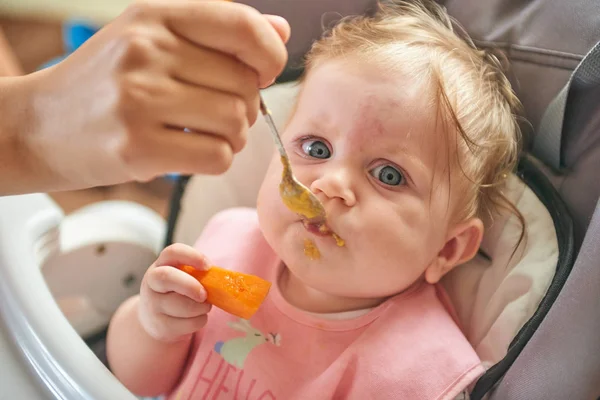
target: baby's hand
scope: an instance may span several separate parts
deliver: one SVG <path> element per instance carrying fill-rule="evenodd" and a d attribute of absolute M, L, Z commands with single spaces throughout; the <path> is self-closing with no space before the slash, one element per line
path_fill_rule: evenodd
<path fill-rule="evenodd" d="M 149 335 L 158 340 L 170 342 L 180 340 L 202 328 L 207 323 L 207 314 L 211 308 L 210 304 L 205 302 L 207 295 L 202 285 L 190 275 L 175 267 L 182 265 L 189 265 L 201 270 L 208 266 L 204 256 L 191 247 L 183 244 L 174 244 L 164 249 L 156 260 L 149 268 L 143 278 L 140 291 L 139 317 L 141 325 Z"/>

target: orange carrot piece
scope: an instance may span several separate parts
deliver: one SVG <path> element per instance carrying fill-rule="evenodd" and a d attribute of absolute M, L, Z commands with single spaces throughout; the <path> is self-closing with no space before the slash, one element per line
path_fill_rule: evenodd
<path fill-rule="evenodd" d="M 207 302 L 229 313 L 245 319 L 250 319 L 258 309 L 266 297 L 269 291 L 271 286 L 270 282 L 256 276 L 228 270 L 215 266 L 211 266 L 208 270 L 202 271 L 190 266 L 184 265 L 179 268 L 197 279 L 203 286 L 207 293 Z"/>

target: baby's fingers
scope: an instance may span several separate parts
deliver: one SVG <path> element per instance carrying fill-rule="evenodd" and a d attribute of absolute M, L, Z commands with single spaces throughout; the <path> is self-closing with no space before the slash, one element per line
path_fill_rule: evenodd
<path fill-rule="evenodd" d="M 195 301 L 187 297 L 174 292 L 162 294 L 162 293 L 152 292 L 150 301 L 157 312 L 176 318 L 192 318 L 207 314 L 211 310 L 211 305 L 208 303 Z"/>
<path fill-rule="evenodd" d="M 148 288 L 152 291 L 162 294 L 173 292 L 186 296 L 195 301 L 201 303 L 205 301 L 207 296 L 205 289 L 202 286 L 194 277 L 176 268 L 169 266 L 159 266 L 148 271 L 145 277 Z"/>
<path fill-rule="evenodd" d="M 203 254 L 192 247 L 181 243 L 175 243 L 167 247 L 161 252 L 154 265 L 190 265 L 200 269 L 207 267 L 207 261 Z"/>
<path fill-rule="evenodd" d="M 163 314 L 157 314 L 146 329 L 148 333 L 157 340 L 170 342 L 178 340 L 203 328 L 207 322 L 207 315 L 205 314 L 196 317 L 188 318 L 179 318 L 173 317 Z"/>

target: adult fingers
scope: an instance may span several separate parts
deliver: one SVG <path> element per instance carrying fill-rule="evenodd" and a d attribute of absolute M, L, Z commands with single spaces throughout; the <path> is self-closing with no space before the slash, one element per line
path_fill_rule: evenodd
<path fill-rule="evenodd" d="M 278 31 L 271 23 L 272 19 L 268 19 L 251 7 L 241 4 L 226 2 L 218 2 L 185 1 L 164 3 L 160 11 L 167 23 L 169 29 L 199 46 L 209 48 L 232 55 L 258 72 L 260 86 L 267 84 L 282 71 L 287 61 L 287 51 Z M 275 26 L 282 27 L 281 22 L 275 22 Z"/>
<path fill-rule="evenodd" d="M 289 23 L 283 17 L 275 15 L 271 15 L 265 14 L 264 16 L 275 29 L 283 41 L 287 43 L 290 37 L 291 29 Z"/>
<path fill-rule="evenodd" d="M 148 106 L 166 126 L 185 127 L 198 132 L 209 132 L 214 135 L 222 137 L 230 144 L 234 153 L 241 151 L 246 142 L 246 135 L 250 124 L 254 122 L 257 116 L 258 102 L 258 89 L 254 95 L 248 94 L 250 104 L 243 98 L 223 92 L 203 87 L 192 86 L 173 81 L 173 87 L 165 97 L 153 100 L 154 104 Z"/>
<path fill-rule="evenodd" d="M 248 111 L 258 107 L 258 75 L 254 70 L 239 60 L 227 54 L 206 48 L 196 46 L 186 41 L 179 41 L 176 48 L 173 52 L 173 61 L 172 74 L 175 79 L 196 85 L 236 95 L 246 100 Z"/>
<path fill-rule="evenodd" d="M 233 160 L 233 153 L 231 145 L 222 137 L 200 132 L 186 132 L 174 129 L 160 128 L 159 132 L 154 133 L 145 131 L 149 136 L 144 140 L 140 139 L 133 144 L 128 145 L 121 156 L 129 166 L 134 179 L 141 180 L 148 180 L 165 173 L 174 172 L 185 174 L 202 174 L 215 175 L 220 174 L 228 170 Z M 186 263 L 180 263 L 171 265 L 180 265 Z"/>

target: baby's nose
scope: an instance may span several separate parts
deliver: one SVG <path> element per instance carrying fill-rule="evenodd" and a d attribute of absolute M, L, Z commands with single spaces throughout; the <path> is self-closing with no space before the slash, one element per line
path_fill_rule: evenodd
<path fill-rule="evenodd" d="M 329 171 L 323 174 L 311 183 L 310 190 L 318 196 L 323 195 L 329 199 L 341 199 L 346 206 L 351 207 L 355 205 L 356 201 L 356 196 L 351 186 L 351 182 L 347 174 L 341 169 L 337 169 L 334 171 Z"/>

